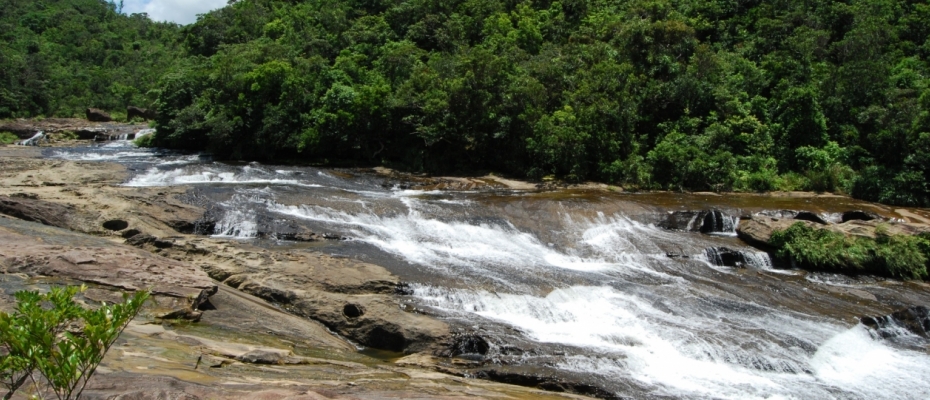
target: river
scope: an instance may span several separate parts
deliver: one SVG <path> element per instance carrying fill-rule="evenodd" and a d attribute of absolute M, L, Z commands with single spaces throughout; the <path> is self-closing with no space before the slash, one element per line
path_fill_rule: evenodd
<path fill-rule="evenodd" d="M 46 157 L 121 163 L 133 171 L 125 186 L 186 186 L 189 201 L 206 208 L 216 223 L 211 235 L 277 248 L 300 249 L 356 258 L 386 267 L 410 285 L 403 304 L 409 311 L 429 314 L 449 322 L 462 337 L 480 337 L 481 346 L 466 346 L 459 368 L 469 371 L 473 360 L 519 374 L 557 376 L 591 385 L 623 398 L 740 399 L 755 398 L 930 399 L 930 356 L 926 340 L 903 331 L 884 339 L 858 322 L 858 316 L 885 315 L 901 307 L 930 304 L 930 291 L 925 284 L 809 273 L 773 265 L 767 254 L 746 246 L 734 236 L 739 215 L 786 209 L 809 210 L 828 216 L 860 208 L 893 217 L 893 209 L 834 196 L 817 198 L 624 193 L 601 190 L 513 190 L 492 185 L 463 190 L 412 189 L 410 183 L 368 171 L 213 162 L 208 156 L 136 148 L 124 140 L 101 146 L 45 150 Z M 720 209 L 733 221 L 708 234 L 657 227 L 673 211 Z M 708 247 L 738 248 L 755 259 L 745 269 L 717 266 Z M 344 239 L 307 243 L 279 240 L 287 234 L 306 230 Z"/>

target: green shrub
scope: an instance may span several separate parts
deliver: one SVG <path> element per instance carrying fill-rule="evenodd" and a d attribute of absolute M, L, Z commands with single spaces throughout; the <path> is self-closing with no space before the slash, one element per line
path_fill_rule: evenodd
<path fill-rule="evenodd" d="M 133 141 L 133 144 L 137 146 L 146 148 L 150 147 L 154 147 L 154 134 L 149 134 L 138 138 Z"/>
<path fill-rule="evenodd" d="M 59 138 L 62 140 L 77 140 L 81 138 L 75 133 L 76 132 L 71 131 L 63 131 L 59 133 Z"/>
<path fill-rule="evenodd" d="M 137 315 L 148 296 L 148 292 L 141 291 L 130 297 L 124 293 L 124 302 L 110 305 L 105 304 L 94 310 L 84 309 L 73 300 L 74 296 L 84 289 L 83 287 L 54 288 L 44 295 L 34 291 L 21 291 L 14 294 L 17 304 L 13 314 L 0 313 L 0 355 L 0 379 L 8 392 L 3 399 L 8 399 L 28 381 L 33 383 L 36 394 L 41 395 L 51 392 L 59 399 L 78 399 L 108 350 L 133 318 Z M 79 326 L 80 332 L 74 333 L 74 326 Z M 37 371 L 41 376 L 35 377 Z"/>
<path fill-rule="evenodd" d="M 9 132 L 3 131 L 5 132 L 0 132 L 0 144 L 4 144 L 5 145 L 14 143 L 19 140 L 18 136 L 10 132 Z"/>
<path fill-rule="evenodd" d="M 841 233 L 810 227 L 802 223 L 797 223 L 783 231 L 773 232 L 770 242 L 777 250 L 777 256 L 791 261 L 799 265 L 815 269 L 848 273 L 871 273 L 905 279 L 923 279 L 928 276 L 927 265 L 930 258 L 930 243 L 925 236 L 888 235 L 878 229 L 876 239 L 860 237 L 848 237 Z"/>

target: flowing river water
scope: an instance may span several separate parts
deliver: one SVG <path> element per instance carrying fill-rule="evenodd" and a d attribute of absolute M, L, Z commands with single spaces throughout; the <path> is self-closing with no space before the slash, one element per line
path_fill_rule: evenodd
<path fill-rule="evenodd" d="M 133 172 L 125 186 L 187 186 L 190 201 L 205 207 L 216 221 L 213 236 L 356 258 L 383 266 L 410 284 L 404 307 L 448 321 L 461 335 L 481 336 L 489 346 L 479 358 L 516 373 L 561 376 L 629 398 L 755 398 L 930 399 L 930 356 L 927 341 L 903 331 L 884 339 L 858 322 L 857 316 L 884 315 L 900 307 L 930 304 L 930 292 L 924 284 L 812 274 L 773 267 L 769 256 L 743 244 L 735 236 L 736 217 L 711 234 L 666 230 L 656 226 L 672 211 L 720 208 L 732 216 L 783 209 L 812 210 L 828 215 L 856 208 L 888 213 L 886 208 L 842 198 L 795 198 L 662 194 L 628 194 L 597 190 L 522 191 L 491 187 L 472 190 L 411 190 L 405 185 L 370 172 L 214 162 L 209 157 L 135 148 L 121 140 L 104 146 L 47 150 L 47 157 L 124 163 Z M 708 247 L 736 248 L 752 256 L 747 269 L 717 266 Z M 279 239 L 299 230 L 324 233 L 347 239 L 302 244 Z"/>

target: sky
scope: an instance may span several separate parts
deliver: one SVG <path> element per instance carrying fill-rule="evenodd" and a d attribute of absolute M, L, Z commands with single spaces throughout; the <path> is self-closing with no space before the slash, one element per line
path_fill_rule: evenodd
<path fill-rule="evenodd" d="M 223 7 L 227 5 L 227 0 L 124 0 L 124 6 L 123 11 L 125 14 L 142 13 L 147 13 L 152 20 L 174 22 L 180 24 L 189 24 L 195 22 L 197 18 L 197 14 L 202 14 Z M 119 0 L 114 2 L 119 5 Z"/>

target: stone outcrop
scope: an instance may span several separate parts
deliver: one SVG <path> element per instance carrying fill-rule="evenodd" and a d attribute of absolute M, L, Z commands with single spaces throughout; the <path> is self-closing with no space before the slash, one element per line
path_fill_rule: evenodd
<path fill-rule="evenodd" d="M 299 252 L 275 252 L 240 244 L 231 247 L 220 240 L 207 238 L 172 237 L 156 239 L 139 235 L 128 241 L 167 257 L 200 266 L 210 277 L 240 291 L 280 305 L 293 314 L 315 320 L 356 343 L 369 347 L 407 353 L 427 350 L 449 336 L 449 328 L 445 323 L 420 314 L 405 311 L 397 293 L 402 292 L 403 284 L 382 267 L 345 258 L 334 258 L 324 255 Z"/>
<path fill-rule="evenodd" d="M 775 218 L 759 215 L 754 215 L 750 219 L 741 221 L 737 231 L 738 237 L 748 244 L 765 249 L 769 248 L 772 232 L 787 229 L 794 224 L 799 222 L 812 227 L 820 225 L 810 221 L 790 219 Z"/>
<path fill-rule="evenodd" d="M 888 235 L 914 235 L 930 231 L 930 225 L 923 224 L 896 222 L 887 222 L 879 219 L 863 220 L 854 219 L 838 224 L 822 224 L 806 220 L 774 218 L 762 215 L 754 215 L 750 219 L 742 221 L 737 231 L 738 237 L 747 243 L 760 248 L 767 249 L 773 232 L 779 230 L 785 230 L 796 223 L 800 222 L 810 227 L 824 229 L 850 236 L 874 238 L 881 232 Z"/>
<path fill-rule="evenodd" d="M 109 114 L 102 110 L 94 108 L 87 108 L 85 112 L 85 116 L 88 121 L 95 122 L 111 122 L 112 118 Z"/>
<path fill-rule="evenodd" d="M 130 247 L 115 244 L 99 239 L 33 223 L 2 218 L 0 222 L 0 243 L 4 244 L 0 252 L 0 273 L 16 273 L 29 275 L 64 278 L 107 286 L 129 291 L 148 289 L 154 294 L 180 298 L 191 299 L 193 309 L 218 289 L 204 272 L 185 264 Z"/>
<path fill-rule="evenodd" d="M 127 120 L 131 120 L 135 118 L 139 118 L 145 120 L 152 120 L 157 117 L 157 113 L 153 110 L 131 106 L 127 107 Z"/>
<path fill-rule="evenodd" d="M 855 236 L 875 239 L 879 234 L 894 235 L 917 235 L 923 233 L 930 232 L 930 225 L 904 222 L 889 222 L 878 218 L 869 220 L 851 219 L 839 224 L 819 223 L 804 219 L 795 219 L 775 218 L 758 214 L 741 222 L 736 232 L 740 239 L 753 246 L 763 249 L 769 249 L 769 243 L 773 232 L 787 229 L 799 222 L 813 228 L 824 229 L 834 232 L 841 233 L 847 236 Z M 851 215 L 859 216 L 858 211 Z M 862 216 L 869 216 L 863 212 Z"/>
<path fill-rule="evenodd" d="M 20 195 L 16 197 L 4 196 L 0 196 L 0 214 L 4 214 L 27 221 L 40 223 L 46 225 L 70 229 L 75 228 L 82 223 L 75 214 L 73 206 L 64 205 L 42 201 L 35 198 L 27 197 L 27 195 Z"/>

